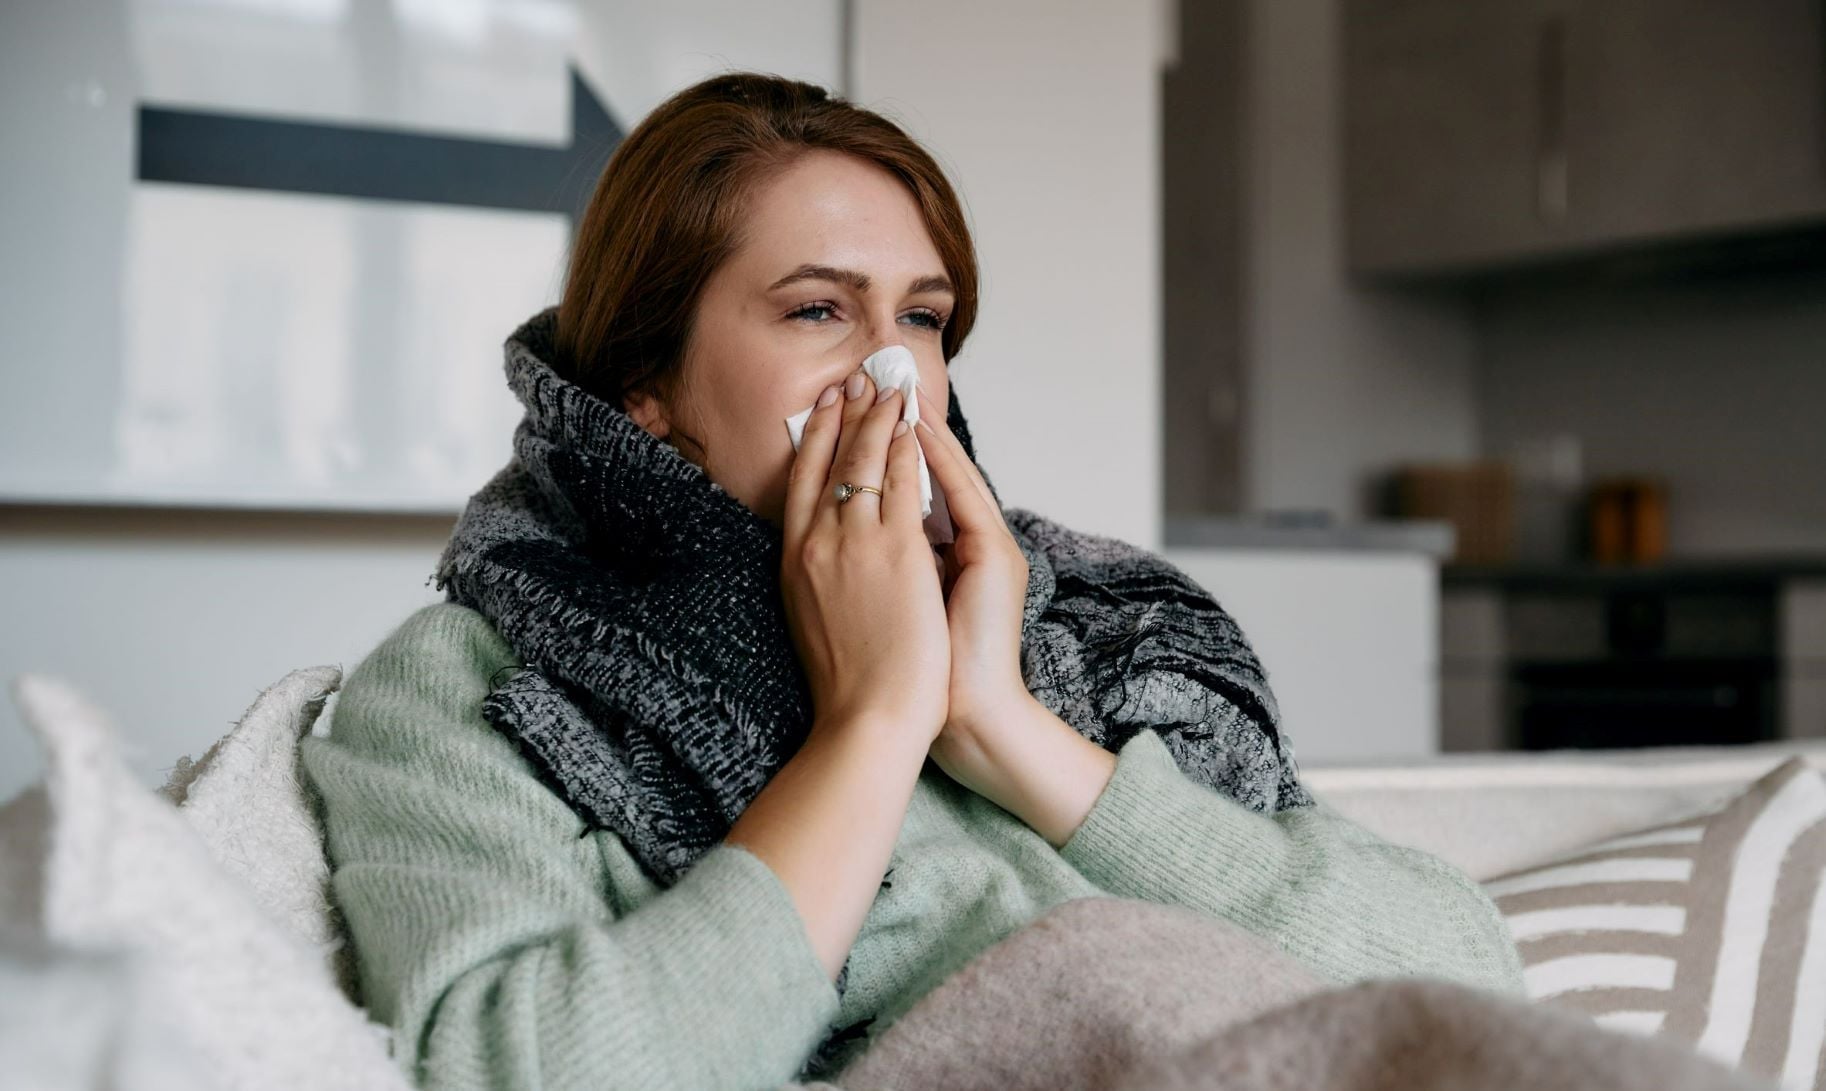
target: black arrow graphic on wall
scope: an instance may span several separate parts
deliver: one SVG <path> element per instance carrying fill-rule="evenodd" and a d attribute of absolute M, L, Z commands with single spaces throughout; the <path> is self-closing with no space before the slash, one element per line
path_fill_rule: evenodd
<path fill-rule="evenodd" d="M 569 145 L 557 146 L 440 136 L 398 130 L 149 106 L 138 107 L 138 178 L 142 180 L 490 208 L 564 213 L 579 222 L 598 175 L 625 132 L 590 90 L 575 66 L 569 66 L 572 133 Z"/>

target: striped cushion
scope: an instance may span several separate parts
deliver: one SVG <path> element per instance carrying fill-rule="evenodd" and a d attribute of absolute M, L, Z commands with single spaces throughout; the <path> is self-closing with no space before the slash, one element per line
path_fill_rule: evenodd
<path fill-rule="evenodd" d="M 1529 995 L 1538 1000 L 1587 1012 L 1609 1027 L 1686 1039 L 1706 1054 L 1794 1089 L 1826 1087 L 1826 777 L 1797 757 L 1778 766 L 1720 809 L 1607 840 L 1545 865 L 1501 875 L 1485 884 L 1519 943 Z"/>

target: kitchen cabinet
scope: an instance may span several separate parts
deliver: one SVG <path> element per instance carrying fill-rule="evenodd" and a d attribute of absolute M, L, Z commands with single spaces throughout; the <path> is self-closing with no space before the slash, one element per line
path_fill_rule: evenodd
<path fill-rule="evenodd" d="M 1418 759 L 1439 752 L 1439 566 L 1436 556 L 1423 551 L 1335 549 L 1234 549 L 1170 546 L 1161 554 L 1211 593 L 1238 624 L 1264 668 L 1298 761 L 1309 764 Z"/>
<path fill-rule="evenodd" d="M 1579 234 L 1595 241 L 1750 227 L 1821 216 L 1826 210 L 1826 38 L 1821 0 L 1604 0 L 1578 6 L 1569 21 L 1567 70 L 1568 216 Z"/>
<path fill-rule="evenodd" d="M 1584 746 L 1705 745 L 1826 736 L 1826 563 L 1780 567 L 1743 562 L 1610 570 L 1598 567 L 1447 569 L 1441 601 L 1441 732 L 1445 751 Z"/>
<path fill-rule="evenodd" d="M 1160 399 L 1164 509 L 1169 515 L 1237 512 L 1244 507 L 1242 472 L 1243 357 L 1241 340 L 1243 275 L 1240 203 L 1242 139 L 1239 78 L 1244 44 L 1244 5 L 1238 0 L 1205 0 L 1177 5 L 1177 56 L 1161 73 L 1161 291 L 1162 377 Z"/>
<path fill-rule="evenodd" d="M 1346 207 L 1349 265 L 1362 274 L 1417 274 L 1480 270 L 1645 247 L 1826 226 L 1826 3 L 1808 0 L 1346 0 L 1345 95 Z"/>
<path fill-rule="evenodd" d="M 1811 579 L 1791 581 L 1784 586 L 1781 602 L 1781 625 L 1783 654 L 1784 722 L 1788 736 L 1809 738 L 1826 737 L 1826 576 Z"/>
<path fill-rule="evenodd" d="M 1353 269 L 1378 270 L 1470 263 L 1557 246 L 1565 226 L 1537 211 L 1539 144 L 1538 40 L 1546 23 L 1538 0 L 1348 0 L 1345 12 L 1345 207 L 1347 247 Z"/>

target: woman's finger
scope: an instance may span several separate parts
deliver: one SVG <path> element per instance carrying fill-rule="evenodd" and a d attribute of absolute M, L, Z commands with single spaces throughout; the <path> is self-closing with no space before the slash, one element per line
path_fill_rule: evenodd
<path fill-rule="evenodd" d="M 902 532 L 917 535 L 921 521 L 918 476 L 918 443 L 909 426 L 902 432 L 903 421 L 896 420 L 890 438 L 883 489 L 885 493 L 882 517 L 883 524 Z"/>
<path fill-rule="evenodd" d="M 791 545 L 801 540 L 813 524 L 821 494 L 826 487 L 838 435 L 842 390 L 840 384 L 832 384 L 821 393 L 802 430 L 799 447 L 790 470 L 783 522 L 784 542 Z"/>
<path fill-rule="evenodd" d="M 943 442 L 923 417 L 917 427 L 928 464 L 943 490 L 950 515 L 960 531 L 1009 533 L 999 514 L 971 481 L 964 468 L 968 460 L 961 452 Z"/>
<path fill-rule="evenodd" d="M 838 414 L 840 418 L 838 437 L 832 460 L 833 469 L 840 465 L 856 437 L 860 421 L 872 404 L 874 395 L 871 378 L 858 367 L 852 370 L 838 385 Z M 858 391 L 853 396 L 852 390 Z"/>
<path fill-rule="evenodd" d="M 922 444 L 930 459 L 930 446 L 942 446 L 953 455 L 970 485 L 994 514 L 997 523 L 1006 528 L 1006 523 L 1001 514 L 999 504 L 973 462 L 954 433 L 945 424 L 946 414 L 936 408 L 924 391 L 918 391 L 921 423 L 938 422 L 931 427 L 932 443 L 928 445 Z M 950 485 L 946 485 L 946 502 L 951 503 Z"/>
<path fill-rule="evenodd" d="M 838 384 L 838 436 L 818 510 L 818 520 L 834 527 L 845 521 L 843 508 L 849 506 L 836 500 L 833 490 L 837 483 L 847 480 L 858 485 L 876 485 L 874 477 L 857 477 L 849 465 L 853 458 L 851 453 L 862 433 L 864 420 L 874 403 L 875 389 L 872 379 L 858 366 Z M 864 494 L 861 503 L 870 504 L 869 494 Z"/>
<path fill-rule="evenodd" d="M 846 481 L 857 486 L 869 486 L 881 491 L 880 495 L 873 493 L 858 493 L 840 505 L 839 517 L 845 525 L 879 525 L 884 521 L 885 475 L 889 442 L 893 426 L 899 415 L 902 403 L 898 388 L 887 387 L 885 398 L 876 400 L 868 393 L 862 397 L 871 399 L 858 420 L 845 413 L 845 428 L 850 440 L 838 453 L 831 480 L 831 485 Z"/>

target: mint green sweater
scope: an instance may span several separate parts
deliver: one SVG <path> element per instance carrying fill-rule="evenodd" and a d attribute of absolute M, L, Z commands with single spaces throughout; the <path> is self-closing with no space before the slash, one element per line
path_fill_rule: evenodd
<path fill-rule="evenodd" d="M 1505 924 L 1478 885 L 1435 857 L 1386 843 L 1322 805 L 1263 817 L 1185 777 L 1156 733 L 1146 729 L 1120 750 L 1113 777 L 1073 837 L 1059 851 L 1018 819 L 926 764 L 911 800 L 884 883 L 852 949 L 849 985 L 840 1004 L 786 888 L 760 858 L 733 844 L 714 847 L 670 890 L 653 885 L 612 831 L 590 830 L 479 711 L 493 675 L 518 659 L 483 616 L 447 602 L 416 611 L 350 673 L 332 710 L 330 732 L 302 740 L 302 765 L 323 799 L 333 896 L 351 933 L 365 1006 L 394 1032 L 395 1059 L 424 1088 L 765 1088 L 789 1081 L 828 1029 L 873 1017 L 876 1034 L 971 957 L 1052 906 L 1079 896 L 1117 895 L 1185 906 L 1241 923 L 1338 982 L 1390 975 L 1432 975 L 1519 992 L 1520 966 Z"/>

